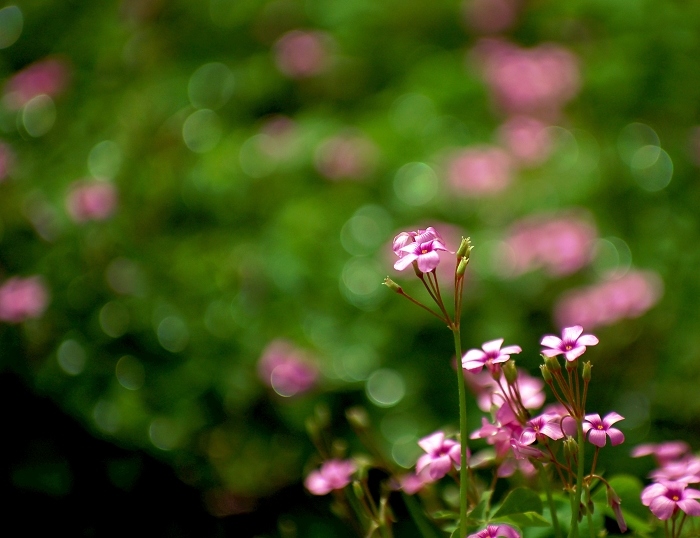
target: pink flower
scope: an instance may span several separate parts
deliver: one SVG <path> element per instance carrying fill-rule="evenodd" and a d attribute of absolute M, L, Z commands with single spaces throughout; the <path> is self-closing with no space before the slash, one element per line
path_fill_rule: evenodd
<path fill-rule="evenodd" d="M 649 476 L 657 481 L 663 480 L 677 482 L 682 482 L 687 484 L 700 483 L 700 458 L 690 455 L 680 460 L 666 462 L 662 467 L 651 472 Z"/>
<path fill-rule="evenodd" d="M 400 271 L 404 270 L 415 261 L 420 271 L 424 273 L 432 271 L 437 267 L 440 261 L 438 251 L 447 251 L 447 249 L 442 241 L 438 239 L 433 239 L 423 240 L 423 237 L 417 235 L 416 240 L 397 250 L 401 253 L 399 260 L 395 262 L 394 268 Z"/>
<path fill-rule="evenodd" d="M 624 442 L 624 434 L 618 429 L 611 426 L 624 418 L 616 412 L 611 412 L 605 416 L 602 420 L 599 414 L 593 414 L 585 415 L 585 419 L 583 423 L 583 431 L 587 436 L 588 440 L 593 444 L 599 447 L 604 447 L 606 444 L 606 438 L 609 437 L 612 445 L 615 446 Z"/>
<path fill-rule="evenodd" d="M 333 43 L 332 38 L 325 33 L 317 31 L 311 31 L 293 30 L 283 35 L 274 45 L 275 59 L 278 68 L 282 73 L 291 78 L 307 78 L 323 72 L 328 66 L 330 62 L 330 53 Z"/>
<path fill-rule="evenodd" d="M 356 470 L 356 464 L 351 460 L 343 460 L 333 459 L 323 463 L 320 469 L 312 472 L 308 475 L 305 481 L 305 486 L 313 495 L 325 495 L 334 490 L 341 489 L 348 485 L 351 481 L 351 476 Z"/>
<path fill-rule="evenodd" d="M 289 397 L 307 392 L 316 384 L 318 377 L 318 371 L 315 365 L 307 358 L 303 352 L 285 340 L 275 340 L 266 347 L 258 363 L 258 372 L 262 381 L 268 385 L 280 396 Z"/>
<path fill-rule="evenodd" d="M 595 327 L 610 325 L 622 319 L 638 317 L 651 308 L 659 299 L 663 292 L 663 283 L 657 274 L 649 271 L 632 271 L 621 277 L 609 279 L 594 285 L 569 291 L 560 297 L 555 306 L 555 317 L 561 325 L 577 324 Z"/>
<path fill-rule="evenodd" d="M 66 199 L 66 206 L 69 214 L 75 222 L 80 223 L 92 220 L 104 220 L 110 217 L 116 209 L 117 201 L 117 191 L 115 187 L 112 183 L 105 181 L 81 181 L 73 183 Z"/>
<path fill-rule="evenodd" d="M 540 352 L 547 357 L 552 357 L 563 353 L 567 361 L 572 361 L 582 355 L 586 350 L 586 346 L 592 346 L 598 344 L 598 338 L 591 334 L 582 335 L 583 329 L 581 326 L 577 325 L 572 327 L 568 327 L 563 329 L 562 339 L 552 335 L 543 336 L 540 344 L 550 349 L 544 349 Z"/>
<path fill-rule="evenodd" d="M 57 58 L 47 58 L 36 62 L 24 68 L 9 79 L 4 88 L 5 97 L 4 101 L 11 109 L 16 110 L 21 108 L 34 97 L 43 94 L 53 97 L 59 94 L 64 90 L 68 83 L 70 68 L 64 60 Z"/>
<path fill-rule="evenodd" d="M 447 172 L 448 180 L 453 190 L 466 196 L 475 198 L 494 195 L 503 191 L 512 182 L 512 167 L 509 155 L 502 149 L 491 146 L 477 146 L 458 151 L 451 156 L 447 165 Z"/>
<path fill-rule="evenodd" d="M 315 165 L 320 174 L 331 180 L 354 179 L 361 179 L 366 177 L 373 171 L 378 152 L 375 144 L 363 136 L 346 134 L 325 139 L 317 148 L 315 154 Z"/>
<path fill-rule="evenodd" d="M 466 538 L 495 538 L 499 537 L 510 538 L 521 538 L 521 535 L 511 526 L 504 524 L 498 525 L 490 525 L 478 532 L 470 535 Z"/>
<path fill-rule="evenodd" d="M 410 474 L 402 476 L 399 480 L 399 488 L 409 495 L 413 495 L 419 491 L 428 483 L 432 481 L 425 471 L 418 474 Z"/>
<path fill-rule="evenodd" d="M 478 405 L 481 410 L 487 412 L 491 410 L 492 405 L 500 406 L 504 403 L 505 399 L 500 387 L 488 370 L 482 370 L 482 372 L 465 374 L 465 379 L 468 385 L 476 395 Z M 544 391 L 544 383 L 542 379 L 531 376 L 523 369 L 518 369 L 517 385 L 521 400 L 525 408 L 530 410 L 539 409 L 543 404 L 546 398 Z"/>
<path fill-rule="evenodd" d="M 631 453 L 632 457 L 642 457 L 648 455 L 654 455 L 659 465 L 663 466 L 674 461 L 678 460 L 690 452 L 690 447 L 685 441 L 669 441 L 656 444 L 652 443 L 641 444 L 635 447 Z"/>
<path fill-rule="evenodd" d="M 27 278 L 12 277 L 0 286 L 0 320 L 12 323 L 18 323 L 30 319 L 39 318 L 44 312 L 48 303 L 48 293 L 41 277 L 36 276 Z"/>
<path fill-rule="evenodd" d="M 659 483 L 655 483 L 648 486 L 642 491 L 641 496 L 642 503 L 646 506 L 648 506 L 654 515 L 661 520 L 666 520 L 671 518 L 679 509 L 691 516 L 696 516 L 700 515 L 700 504 L 696 499 L 700 498 L 700 491 L 694 489 L 688 488 L 685 483 L 679 482 L 660 481 Z"/>
<path fill-rule="evenodd" d="M 483 343 L 482 350 L 472 349 L 466 352 L 462 359 L 462 367 L 468 371 L 476 373 L 480 372 L 485 364 L 491 370 L 495 365 L 506 362 L 510 359 L 510 354 L 519 353 L 523 350 L 518 345 L 508 346 L 502 349 L 501 348 L 504 338 Z"/>
<path fill-rule="evenodd" d="M 561 424 L 561 417 L 553 414 L 544 414 L 530 420 L 526 423 L 520 436 L 520 441 L 522 444 L 529 445 L 539 439 L 543 439 L 545 436 L 553 440 L 558 440 L 564 437 Z"/>
<path fill-rule="evenodd" d="M 499 268 L 504 275 L 515 276 L 540 268 L 544 269 L 549 275 L 558 277 L 570 274 L 578 270 L 591 260 L 596 236 L 596 230 L 587 214 L 572 214 L 552 215 L 544 214 L 531 216 L 517 222 L 510 227 L 499 253 Z"/>
<path fill-rule="evenodd" d="M 442 431 L 438 431 L 420 440 L 418 444 L 426 453 L 417 460 L 416 467 L 416 474 L 421 475 L 426 468 L 428 475 L 432 481 L 440 479 L 448 473 L 454 464 L 455 468 L 459 468 L 461 460 L 460 445 L 456 440 L 445 439 L 445 435 Z"/>
<path fill-rule="evenodd" d="M 499 138 L 504 147 L 508 150 L 518 164 L 527 167 L 536 166 L 543 163 L 550 155 L 552 150 L 552 140 L 546 128 L 547 124 L 535 118 L 524 116 L 512 116 L 499 129 Z"/>
<path fill-rule="evenodd" d="M 556 44 L 543 44 L 529 49 L 521 48 L 504 40 L 492 39 L 482 39 L 474 49 L 486 82 L 494 97 L 496 104 L 505 112 L 511 114 L 524 114 L 551 119 L 556 119 L 564 105 L 578 93 L 580 80 L 577 58 L 568 50 Z"/>

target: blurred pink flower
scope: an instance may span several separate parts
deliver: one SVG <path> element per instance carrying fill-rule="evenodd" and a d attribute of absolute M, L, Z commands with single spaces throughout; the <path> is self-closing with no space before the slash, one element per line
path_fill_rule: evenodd
<path fill-rule="evenodd" d="M 278 394 L 285 397 L 289 397 L 305 393 L 315 386 L 318 379 L 318 369 L 310 360 L 304 352 L 285 340 L 273 340 L 265 349 L 258 363 L 258 373 L 261 380 Z"/>
<path fill-rule="evenodd" d="M 499 127 L 499 139 L 501 143 L 510 153 L 517 164 L 524 167 L 536 166 L 543 163 L 550 156 L 552 149 L 552 141 L 547 129 L 547 124 L 535 118 L 518 115 L 510 118 Z"/>
<path fill-rule="evenodd" d="M 641 457 L 649 455 L 653 455 L 660 466 L 663 466 L 669 463 L 682 458 L 690 452 L 690 447 L 687 442 L 677 440 L 659 443 L 648 443 L 637 445 L 631 452 L 632 457 Z"/>
<path fill-rule="evenodd" d="M 464 13 L 467 24 L 470 28 L 480 33 L 487 34 L 498 33 L 507 30 L 513 26 L 517 18 L 520 0 L 467 0 L 464 4 Z"/>
<path fill-rule="evenodd" d="M 0 183 L 9 176 L 11 171 L 14 164 L 14 154 L 10 146 L 4 142 L 0 142 Z"/>
<path fill-rule="evenodd" d="M 356 470 L 356 464 L 351 460 L 342 460 L 334 459 L 326 461 L 322 464 L 321 468 L 310 473 L 305 480 L 305 486 L 313 495 L 325 495 L 334 490 L 341 489 L 348 485 L 351 480 L 351 476 Z"/>
<path fill-rule="evenodd" d="M 304 78 L 313 76 L 322 72 L 329 66 L 333 41 L 328 34 L 318 31 L 293 30 L 283 35 L 274 45 L 275 60 L 278 68 L 282 73 L 291 78 Z"/>
<path fill-rule="evenodd" d="M 434 481 L 439 479 L 446 475 L 453 466 L 459 469 L 461 458 L 460 449 L 460 445 L 456 440 L 445 439 L 445 435 L 442 431 L 438 431 L 422 439 L 417 443 L 427 453 L 418 458 L 416 465 L 416 474 L 420 475 L 425 469 L 430 479 Z"/>
<path fill-rule="evenodd" d="M 409 495 L 413 495 L 419 491 L 428 483 L 433 482 L 425 471 L 423 473 L 417 474 L 408 474 L 399 478 L 399 486 L 402 491 Z"/>
<path fill-rule="evenodd" d="M 494 146 L 484 146 L 466 148 L 455 152 L 449 159 L 447 166 L 447 174 L 449 183 L 454 191 L 469 197 L 475 198 L 493 195 L 501 192 L 506 189 L 511 182 L 513 173 L 510 156 L 502 149 Z"/>
<path fill-rule="evenodd" d="M 271 158 L 277 161 L 287 159 L 293 155 L 297 149 L 299 138 L 298 127 L 295 121 L 288 117 L 283 115 L 276 115 L 266 119 L 260 129 L 260 133 L 264 135 L 261 141 L 261 150 Z"/>
<path fill-rule="evenodd" d="M 660 481 L 659 483 L 655 483 L 648 486 L 642 491 L 641 496 L 642 503 L 646 506 L 648 506 L 654 515 L 661 520 L 666 520 L 670 518 L 680 510 L 691 516 L 696 516 L 700 515 L 700 503 L 695 499 L 700 499 L 700 491 L 692 488 L 688 488 L 686 483 L 680 482 Z"/>
<path fill-rule="evenodd" d="M 502 406 L 506 401 L 501 388 L 488 370 L 483 370 L 479 373 L 475 374 L 465 372 L 465 380 L 470 389 L 476 394 L 477 404 L 481 410 L 487 412 L 491 410 L 492 406 Z M 525 370 L 518 368 L 517 384 L 522 403 L 526 409 L 531 410 L 539 409 L 543 404 L 546 398 L 544 391 L 544 382 L 541 378 L 530 376 Z"/>
<path fill-rule="evenodd" d="M 26 278 L 12 277 L 0 286 L 0 320 L 12 323 L 18 323 L 30 319 L 39 318 L 44 312 L 48 304 L 49 298 L 48 292 L 41 278 L 36 276 Z"/>
<path fill-rule="evenodd" d="M 506 524 L 501 524 L 497 525 L 490 525 L 478 532 L 470 535 L 466 538 L 520 538 L 521 536 L 519 532 L 514 528 Z"/>
<path fill-rule="evenodd" d="M 575 272 L 591 260 L 597 232 L 590 220 L 583 215 L 544 215 L 529 216 L 511 226 L 501 247 L 497 252 L 499 269 L 505 275 L 516 276 L 540 268 L 553 276 L 563 276 Z"/>
<path fill-rule="evenodd" d="M 589 441 L 597 447 L 605 447 L 607 438 L 610 437 L 611 445 L 615 446 L 624 442 L 624 434 L 618 429 L 611 425 L 625 418 L 615 412 L 609 412 L 602 420 L 599 414 L 593 414 L 585 415 L 585 419 L 583 422 L 583 431 Z"/>
<path fill-rule="evenodd" d="M 558 117 L 563 106 L 579 92 L 580 78 L 577 58 L 568 50 L 556 44 L 546 43 L 527 49 L 500 39 L 484 38 L 475 46 L 474 53 L 484 77 L 497 105 L 507 114 L 523 114 L 551 119 Z"/>
<path fill-rule="evenodd" d="M 4 101 L 7 107 L 13 110 L 21 109 L 27 102 L 38 95 L 43 94 L 54 97 L 63 92 L 68 84 L 70 73 L 70 67 L 65 60 L 54 57 L 40 60 L 26 67 L 11 77 L 5 85 L 4 90 Z"/>
<path fill-rule="evenodd" d="M 499 367 L 498 365 L 507 361 L 510 359 L 510 354 L 516 354 L 522 351 L 521 347 L 516 345 L 507 346 L 501 349 L 504 339 L 498 339 L 484 343 L 481 350 L 477 349 L 471 349 L 466 352 L 462 358 L 462 367 L 469 372 L 480 373 L 484 365 L 491 371 Z"/>
<path fill-rule="evenodd" d="M 343 134 L 326 139 L 318 146 L 315 152 L 315 166 L 319 173 L 325 177 L 332 180 L 349 179 L 362 179 L 371 174 L 375 166 L 378 153 L 377 147 L 369 140 L 361 135 L 349 134 Z"/>
<path fill-rule="evenodd" d="M 590 286 L 569 291 L 561 296 L 556 303 L 554 310 L 555 319 L 559 325 L 581 324 L 593 328 L 612 324 L 622 319 L 638 317 L 651 308 L 661 297 L 663 289 L 662 281 L 657 274 L 649 271 L 632 271 L 619 278 L 609 280 Z"/>
<path fill-rule="evenodd" d="M 106 181 L 84 180 L 73 183 L 66 198 L 66 207 L 70 216 L 75 222 L 80 223 L 92 220 L 104 220 L 110 217 L 114 213 L 117 203 L 117 191 L 115 186 L 110 182 Z"/>

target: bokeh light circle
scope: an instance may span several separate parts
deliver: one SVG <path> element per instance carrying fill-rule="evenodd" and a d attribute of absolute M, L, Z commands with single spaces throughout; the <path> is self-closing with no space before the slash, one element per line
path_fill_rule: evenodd
<path fill-rule="evenodd" d="M 403 165 L 396 173 L 394 181 L 394 189 L 398 198 L 408 205 L 416 206 L 424 205 L 434 198 L 438 190 L 438 179 L 433 169 L 427 164 L 420 162 L 414 162 Z"/>
<path fill-rule="evenodd" d="M 221 138 L 223 130 L 220 119 L 216 113 L 209 109 L 202 109 L 194 112 L 186 119 L 183 125 L 182 132 L 183 139 L 187 147 L 194 152 L 199 153 L 205 153 L 213 149 L 219 142 Z"/>
<path fill-rule="evenodd" d="M 394 370 L 387 368 L 374 371 L 367 380 L 366 385 L 366 393 L 369 399 L 376 405 L 380 407 L 392 407 L 399 403 L 405 395 L 406 389 L 404 379 L 399 373 Z"/>
<path fill-rule="evenodd" d="M 8 48 L 18 40 L 22 32 L 23 26 L 23 15 L 21 11 L 17 6 L 12 5 L 0 9 L 0 49 Z"/>

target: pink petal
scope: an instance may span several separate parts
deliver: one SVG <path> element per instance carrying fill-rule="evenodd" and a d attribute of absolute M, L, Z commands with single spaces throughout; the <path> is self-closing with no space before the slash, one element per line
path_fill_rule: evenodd
<path fill-rule="evenodd" d="M 605 428 L 609 428 L 611 425 L 625 418 L 615 412 L 611 412 L 606 415 L 602 421 L 603 424 Z"/>
<path fill-rule="evenodd" d="M 604 447 L 606 443 L 606 432 L 602 430 L 595 429 L 591 429 L 588 435 L 589 441 L 596 446 L 600 447 Z"/>
<path fill-rule="evenodd" d="M 567 361 L 572 361 L 579 357 L 580 356 L 586 351 L 586 347 L 584 346 L 578 346 L 564 353 L 565 357 L 566 357 Z"/>
<path fill-rule="evenodd" d="M 653 514 L 658 518 L 662 520 L 669 519 L 672 515 L 677 504 L 664 496 L 658 496 L 650 503 L 649 507 Z"/>
<path fill-rule="evenodd" d="M 542 434 L 554 440 L 562 439 L 564 436 L 558 424 L 553 423 L 549 423 L 540 429 Z"/>
<path fill-rule="evenodd" d="M 487 353 L 494 353 L 499 351 L 504 339 L 501 338 L 487 342 L 483 344 L 482 349 Z"/>
<path fill-rule="evenodd" d="M 327 481 L 322 476 L 319 471 L 312 471 L 307 477 L 305 481 L 305 486 L 312 494 L 317 495 L 324 495 L 330 492 L 331 488 Z"/>
<path fill-rule="evenodd" d="M 454 463 L 457 468 L 461 465 L 461 448 L 460 444 L 456 443 L 455 446 L 451 447 L 448 453 L 450 457 Z"/>
<path fill-rule="evenodd" d="M 416 260 L 418 256 L 414 254 L 406 254 L 394 263 L 394 269 L 401 271 L 407 268 L 412 262 Z"/>
<path fill-rule="evenodd" d="M 521 346 L 513 345 L 511 346 L 507 346 L 504 348 L 500 350 L 500 353 L 504 355 L 516 354 L 522 352 Z"/>
<path fill-rule="evenodd" d="M 646 506 L 649 506 L 654 499 L 660 496 L 662 496 L 668 491 L 666 487 L 659 483 L 655 483 L 648 486 L 642 491 L 641 496 L 642 503 Z"/>
<path fill-rule="evenodd" d="M 540 343 L 541 345 L 546 346 L 552 348 L 558 348 L 562 345 L 562 340 L 555 336 L 551 335 L 548 335 L 543 337 Z"/>
<path fill-rule="evenodd" d="M 442 446 L 445 436 L 441 430 L 423 438 L 418 441 L 418 445 L 428 454 L 432 454 L 438 451 Z"/>
<path fill-rule="evenodd" d="M 440 260 L 439 255 L 436 251 L 433 251 L 420 255 L 417 260 L 418 262 L 418 267 L 421 272 L 426 273 L 431 271 L 435 269 L 438 265 Z"/>
<path fill-rule="evenodd" d="M 599 343 L 599 339 L 593 335 L 588 334 L 580 336 L 577 340 L 577 343 L 586 346 L 591 346 L 596 345 Z"/>
<path fill-rule="evenodd" d="M 432 463 L 433 459 L 430 454 L 425 454 L 418 458 L 416 465 L 416 473 L 419 474 L 430 464 Z"/>
<path fill-rule="evenodd" d="M 611 443 L 614 447 L 624 442 L 625 438 L 623 433 L 619 430 L 615 428 L 609 428 L 607 431 L 608 436 L 610 437 Z"/>
<path fill-rule="evenodd" d="M 683 499 L 677 502 L 680 509 L 684 511 L 687 515 L 694 516 L 700 515 L 700 503 L 692 499 Z"/>
<path fill-rule="evenodd" d="M 430 477 L 434 480 L 441 478 L 447 474 L 452 467 L 451 458 L 447 455 L 443 455 L 433 461 L 429 467 L 429 471 Z"/>
<path fill-rule="evenodd" d="M 529 445 L 535 442 L 536 438 L 536 433 L 532 430 L 527 430 L 523 431 L 520 437 L 519 442 L 523 445 Z"/>
<path fill-rule="evenodd" d="M 579 325 L 570 327 L 564 328 L 562 336 L 564 341 L 569 342 L 575 342 L 582 333 L 583 331 L 583 327 Z"/>
<path fill-rule="evenodd" d="M 683 493 L 685 498 L 690 498 L 699 499 L 700 497 L 700 490 L 695 489 L 691 488 L 686 488 Z"/>
<path fill-rule="evenodd" d="M 557 355 L 563 353 L 563 351 L 556 349 L 543 349 L 540 353 L 546 357 L 552 357 Z"/>
<path fill-rule="evenodd" d="M 487 354 L 480 350 L 476 349 L 471 349 L 463 356 L 462 360 L 463 364 L 466 360 L 466 362 L 476 361 L 485 362 L 488 358 Z"/>

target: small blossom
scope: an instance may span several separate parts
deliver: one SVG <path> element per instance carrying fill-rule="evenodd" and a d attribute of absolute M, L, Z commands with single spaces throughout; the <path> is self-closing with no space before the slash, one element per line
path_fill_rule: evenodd
<path fill-rule="evenodd" d="M 413 495 L 419 491 L 428 483 L 432 481 L 429 476 L 426 475 L 426 471 L 421 473 L 405 475 L 399 478 L 399 486 L 402 491 L 409 495 Z"/>
<path fill-rule="evenodd" d="M 541 450 L 532 446 L 528 443 L 522 442 L 522 436 L 520 440 L 512 438 L 510 444 L 514 455 L 517 460 L 521 460 L 529 458 L 541 461 L 549 461 L 550 458 Z"/>
<path fill-rule="evenodd" d="M 19 323 L 28 319 L 39 318 L 45 310 L 48 303 L 48 293 L 44 284 L 40 277 L 35 276 L 27 278 L 12 277 L 0 286 L 0 320 L 12 323 Z"/>
<path fill-rule="evenodd" d="M 356 471 L 356 464 L 351 460 L 343 460 L 333 459 L 323 463 L 320 469 L 312 472 L 308 475 L 305 481 L 305 486 L 313 495 L 324 495 L 333 490 L 342 489 L 350 483 L 352 474 Z"/>
<path fill-rule="evenodd" d="M 611 412 L 602 419 L 599 414 L 592 414 L 586 415 L 583 425 L 583 430 L 591 443 L 599 447 L 605 446 L 606 442 L 606 437 L 609 437 L 612 445 L 615 446 L 624 442 L 624 434 L 618 429 L 611 426 L 624 418 L 616 412 Z"/>
<path fill-rule="evenodd" d="M 447 474 L 453 466 L 459 467 L 461 459 L 460 444 L 456 441 L 449 439 L 445 439 L 445 433 L 438 431 L 420 440 L 417 444 L 427 453 L 418 459 L 416 466 L 416 473 L 420 475 L 426 468 L 431 481 L 438 480 Z"/>
<path fill-rule="evenodd" d="M 294 30 L 284 34 L 274 45 L 276 64 L 279 70 L 288 77 L 298 79 L 314 76 L 326 70 L 330 66 L 333 46 L 333 39 L 325 32 L 313 31 Z"/>
<path fill-rule="evenodd" d="M 462 367 L 468 371 L 475 373 L 480 372 L 485 364 L 491 370 L 496 365 L 508 361 L 511 354 L 521 353 L 522 349 L 518 345 L 508 346 L 501 349 L 504 339 L 497 339 L 483 344 L 482 350 L 472 349 L 466 352 L 462 359 Z"/>
<path fill-rule="evenodd" d="M 4 86 L 4 104 L 12 110 L 18 110 L 33 98 L 42 94 L 54 97 L 61 93 L 67 87 L 70 76 L 70 67 L 64 59 L 56 57 L 48 57 L 31 64 L 12 76 Z"/>
<path fill-rule="evenodd" d="M 510 526 L 505 524 L 498 525 L 490 525 L 478 532 L 470 535 L 466 538 L 495 538 L 499 537 L 510 538 L 521 538 L 520 533 Z"/>
<path fill-rule="evenodd" d="M 700 459 L 695 456 L 689 456 L 681 460 L 666 462 L 662 467 L 651 472 L 649 476 L 657 481 L 666 480 L 666 481 L 681 482 L 688 484 L 700 483 Z"/>
<path fill-rule="evenodd" d="M 315 365 L 306 357 L 304 353 L 290 343 L 283 340 L 273 340 L 263 352 L 258 364 L 258 372 L 261 380 L 281 396 L 289 397 L 301 394 L 308 391 L 316 384 L 318 377 L 318 371 Z"/>
<path fill-rule="evenodd" d="M 625 533 L 627 529 L 627 525 L 621 510 L 621 500 L 619 496 L 610 488 L 608 488 L 607 493 L 608 504 L 609 504 L 615 515 L 617 523 L 621 533 Z"/>
<path fill-rule="evenodd" d="M 685 483 L 679 482 L 660 481 L 659 483 L 655 483 L 648 486 L 642 491 L 641 496 L 642 503 L 646 506 L 648 506 L 654 515 L 661 520 L 666 520 L 671 518 L 679 509 L 691 516 L 696 516 L 700 515 L 700 504 L 696 499 L 700 499 L 700 491 L 695 489 L 689 488 Z"/>
<path fill-rule="evenodd" d="M 419 242 L 418 240 L 399 249 L 403 254 L 398 261 L 395 261 L 394 268 L 400 271 L 405 269 L 415 261 L 417 262 L 418 268 L 423 273 L 433 271 L 438 265 L 440 260 L 438 251 L 448 251 L 442 241 L 435 239 Z"/>
<path fill-rule="evenodd" d="M 113 213 L 117 204 L 117 191 L 112 183 L 105 181 L 80 181 L 73 184 L 69 193 L 66 198 L 66 206 L 69 214 L 75 222 L 80 223 L 92 220 L 104 220 L 110 217 Z"/>
<path fill-rule="evenodd" d="M 592 346 L 598 344 L 599 340 L 593 335 L 588 334 L 582 335 L 583 329 L 581 326 L 577 325 L 572 327 L 568 327 L 563 330 L 561 339 L 555 336 L 551 335 L 544 336 L 541 341 L 541 345 L 545 346 L 550 349 L 544 349 L 540 352 L 547 357 L 552 357 L 563 353 L 567 361 L 572 361 L 582 355 L 586 350 L 586 346 Z"/>
<path fill-rule="evenodd" d="M 564 433 L 561 426 L 561 418 L 553 414 L 543 414 L 532 419 L 526 423 L 520 438 L 520 442 L 526 445 L 534 443 L 539 437 L 544 436 L 548 437 L 553 440 L 557 440 L 564 437 Z"/>
<path fill-rule="evenodd" d="M 652 443 L 641 444 L 635 447 L 631 453 L 632 457 L 640 457 L 648 455 L 652 455 L 656 458 L 658 465 L 663 466 L 684 456 L 690 451 L 690 447 L 685 441 L 670 441 L 656 444 Z"/>
<path fill-rule="evenodd" d="M 513 177 L 513 169 L 510 156 L 502 148 L 487 146 L 478 146 L 461 149 L 450 156 L 447 166 L 447 178 L 454 191 L 469 197 L 475 198 L 492 196 L 505 190 L 512 181 Z"/>

